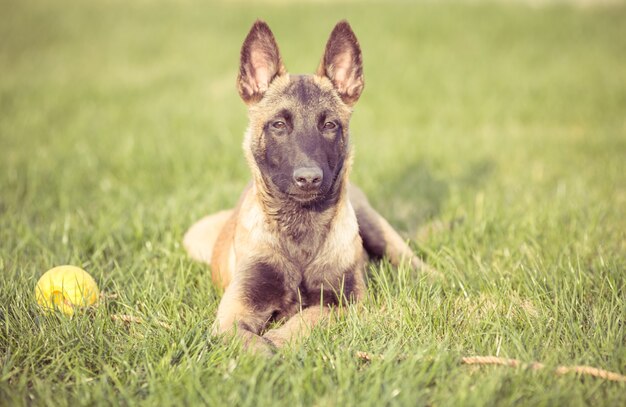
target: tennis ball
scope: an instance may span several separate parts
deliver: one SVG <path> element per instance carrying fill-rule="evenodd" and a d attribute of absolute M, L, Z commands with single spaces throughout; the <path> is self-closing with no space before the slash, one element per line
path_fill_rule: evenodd
<path fill-rule="evenodd" d="M 67 265 L 53 268 L 44 273 L 38 281 L 35 290 L 36 300 L 39 305 L 44 311 L 48 312 L 58 309 L 65 315 L 72 316 L 78 307 L 84 307 L 92 305 L 98 300 L 99 292 L 96 282 L 87 272 L 78 267 Z"/>

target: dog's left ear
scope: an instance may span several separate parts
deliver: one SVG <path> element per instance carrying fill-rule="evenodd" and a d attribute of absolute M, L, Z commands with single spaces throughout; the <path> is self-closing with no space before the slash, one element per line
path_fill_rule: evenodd
<path fill-rule="evenodd" d="M 252 104 L 257 102 L 262 99 L 270 84 L 276 77 L 286 74 L 286 69 L 282 61 L 278 47 L 272 32 L 267 24 L 261 20 L 257 20 L 251 28 L 242 46 L 240 58 L 240 71 L 237 80 L 237 86 L 241 97 L 246 104 Z"/>
<path fill-rule="evenodd" d="M 334 28 L 326 45 L 325 52 L 316 73 L 319 76 L 324 76 L 330 79 L 342 100 L 349 106 L 354 105 L 361 95 L 364 86 L 364 82 L 362 68 L 362 56 L 360 47 L 357 39 L 348 22 L 342 19 Z"/>

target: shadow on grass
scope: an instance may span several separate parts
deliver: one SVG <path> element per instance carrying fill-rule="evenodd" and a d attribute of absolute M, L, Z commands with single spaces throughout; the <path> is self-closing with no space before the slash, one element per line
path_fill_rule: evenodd
<path fill-rule="evenodd" d="M 389 221 L 402 232 L 413 236 L 422 225 L 440 216 L 442 208 L 449 196 L 451 185 L 466 190 L 475 190 L 481 188 L 489 179 L 495 168 L 494 161 L 487 159 L 483 159 L 469 164 L 460 175 L 448 179 L 435 173 L 425 161 L 411 163 L 395 173 L 389 174 L 381 187 L 382 194 L 372 198 L 374 206 L 379 209 Z"/>

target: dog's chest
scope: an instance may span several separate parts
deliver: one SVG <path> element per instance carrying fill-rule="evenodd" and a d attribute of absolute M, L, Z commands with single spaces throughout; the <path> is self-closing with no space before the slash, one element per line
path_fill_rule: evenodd
<path fill-rule="evenodd" d="M 353 262 L 345 268 L 339 260 L 335 262 L 319 262 L 302 269 L 293 264 L 287 265 L 283 264 L 282 272 L 284 277 L 283 282 L 282 294 L 274 298 L 265 297 L 270 304 L 274 317 L 278 319 L 287 318 L 296 313 L 299 309 L 317 305 L 333 305 L 346 304 L 353 296 L 357 278 L 357 273 L 361 272 L 360 264 Z"/>
<path fill-rule="evenodd" d="M 310 223 L 304 223 L 302 228 L 298 229 L 298 234 L 291 233 L 282 235 L 277 239 L 278 245 L 276 252 L 285 266 L 285 274 L 297 284 L 304 284 L 303 289 L 319 290 L 323 284 L 335 286 L 345 273 L 354 269 L 355 258 L 361 258 L 362 245 L 358 232 L 356 217 L 348 204 L 341 207 L 333 221 L 325 226 L 319 226 L 321 221 L 316 228 Z"/>
<path fill-rule="evenodd" d="M 332 263 L 328 258 L 324 261 L 313 262 L 304 268 L 285 259 L 275 258 L 260 260 L 250 265 L 243 279 L 243 292 L 249 306 L 260 312 L 265 312 L 272 315 L 276 318 L 286 318 L 294 314 L 301 308 L 316 305 L 338 305 L 346 302 L 351 298 L 359 277 L 358 273 L 362 272 L 362 264 L 356 262 L 346 263 L 338 259 Z"/>
<path fill-rule="evenodd" d="M 305 248 L 293 249 L 302 251 L 304 256 L 293 260 L 285 259 L 285 265 L 286 297 L 287 303 L 295 301 L 299 305 L 304 307 L 318 304 L 325 305 L 336 305 L 350 298 L 354 290 L 357 279 L 362 271 L 362 246 L 357 228 L 346 227 L 342 229 L 335 228 L 329 231 L 318 244 L 317 250 L 310 254 Z"/>
<path fill-rule="evenodd" d="M 355 213 L 349 201 L 345 200 L 339 206 L 336 211 L 325 219 L 321 217 L 298 217 L 299 222 L 294 222 L 295 218 L 289 218 L 288 228 L 270 229 L 267 222 L 260 222 L 255 225 L 250 225 L 251 229 L 258 231 L 254 240 L 258 243 L 249 252 L 239 251 L 246 265 L 243 271 L 244 292 L 249 304 L 258 311 L 268 312 L 279 318 L 288 317 L 296 313 L 298 309 L 317 304 L 338 304 L 350 298 L 361 276 L 362 270 L 363 248 L 358 231 L 358 226 Z"/>

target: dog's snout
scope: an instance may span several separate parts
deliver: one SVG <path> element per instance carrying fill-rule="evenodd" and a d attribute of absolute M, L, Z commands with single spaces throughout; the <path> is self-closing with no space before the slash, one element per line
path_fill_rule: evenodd
<path fill-rule="evenodd" d="M 318 188 L 321 184 L 323 177 L 323 171 L 318 167 L 302 167 L 296 169 L 293 174 L 293 178 L 296 184 L 299 188 L 308 190 Z"/>

